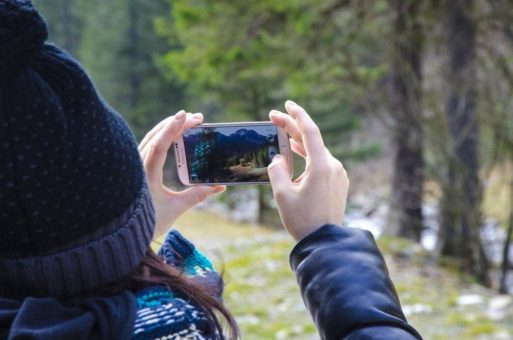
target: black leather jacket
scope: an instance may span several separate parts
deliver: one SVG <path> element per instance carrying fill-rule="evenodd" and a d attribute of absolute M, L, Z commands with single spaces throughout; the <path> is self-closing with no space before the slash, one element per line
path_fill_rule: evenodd
<path fill-rule="evenodd" d="M 362 230 L 332 225 L 325 225 L 302 240 L 296 245 L 290 256 L 291 267 L 295 271 L 303 299 L 318 329 L 322 339 L 422 339 L 418 332 L 408 323 L 401 309 L 400 303 L 383 258 L 370 232 Z"/>

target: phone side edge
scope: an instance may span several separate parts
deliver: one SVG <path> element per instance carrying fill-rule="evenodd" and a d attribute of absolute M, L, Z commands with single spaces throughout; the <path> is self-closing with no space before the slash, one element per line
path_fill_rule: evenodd
<path fill-rule="evenodd" d="M 276 125 L 280 152 L 280 154 L 284 155 L 282 151 L 285 150 L 286 154 L 284 156 L 287 158 L 287 161 L 289 168 L 291 180 L 293 176 L 293 156 L 291 147 L 289 137 L 285 130 L 277 126 Z"/>
<path fill-rule="evenodd" d="M 256 126 L 265 125 L 276 125 L 270 121 L 247 121 L 245 122 L 233 122 L 213 123 L 203 123 L 194 127 L 194 128 L 209 127 L 223 127 L 242 126 L 253 126 L 258 125 Z"/>
<path fill-rule="evenodd" d="M 192 185 L 189 180 L 188 170 L 185 151 L 183 139 L 183 136 L 173 143 L 173 147 L 175 154 L 175 160 L 177 172 L 179 180 L 183 185 L 188 186 Z"/>

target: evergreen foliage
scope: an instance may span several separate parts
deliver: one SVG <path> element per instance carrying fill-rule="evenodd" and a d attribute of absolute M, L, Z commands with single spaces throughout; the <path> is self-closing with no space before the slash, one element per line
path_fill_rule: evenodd
<path fill-rule="evenodd" d="M 358 117 L 361 113 L 359 100 L 367 94 L 368 88 L 382 78 L 386 69 L 382 62 L 360 62 L 364 55 L 363 50 L 348 49 L 350 44 L 359 45 L 369 38 L 364 32 L 356 38 L 352 30 L 348 32 L 344 24 L 353 25 L 353 19 L 345 12 L 339 13 L 336 21 L 332 19 L 325 3 L 316 1 L 263 1 L 235 2 L 226 0 L 216 1 L 203 0 L 199 1 L 174 1 L 173 11 L 168 21 L 163 19 L 158 22 L 158 31 L 165 35 L 177 46 L 163 56 L 163 61 L 170 76 L 187 84 L 190 105 L 196 110 L 205 110 L 213 120 L 265 120 L 270 109 L 275 108 L 281 109 L 286 98 L 297 98 L 315 117 L 332 152 L 338 157 L 363 156 L 377 152 L 375 144 L 366 144 L 349 147 L 349 133 L 358 127 Z M 353 76 L 361 83 L 348 89 L 344 85 Z M 358 62 L 358 68 L 354 73 L 350 62 Z M 328 49 L 321 48 L 327 44 L 331 44 Z M 169 31 L 163 28 L 174 28 Z"/>

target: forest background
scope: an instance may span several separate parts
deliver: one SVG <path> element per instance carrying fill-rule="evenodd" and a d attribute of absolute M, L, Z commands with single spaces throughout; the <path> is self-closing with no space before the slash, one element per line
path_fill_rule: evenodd
<path fill-rule="evenodd" d="M 176 0 L 34 0 L 35 4 L 48 21 L 52 41 L 63 47 L 80 60 L 107 101 L 127 119 L 139 139 L 159 121 L 183 108 L 193 112 L 204 112 L 207 122 L 265 120 L 270 109 L 282 109 L 285 99 L 292 99 L 305 107 L 319 125 L 329 149 L 348 167 L 351 181 L 347 223 L 367 227 L 386 240 L 407 239 L 413 249 L 422 249 L 422 268 L 451 268 L 460 279 L 505 294 L 513 292 L 513 279 L 507 275 L 512 266 L 513 251 L 509 247 L 513 226 L 513 3 L 508 0 L 286 0 L 279 1 Z M 280 226 L 269 187 L 260 186 L 230 190 L 213 208 L 220 206 L 226 216 L 269 227 Z M 172 185 L 179 186 L 170 163 L 168 178 Z M 303 162 L 296 158 L 298 170 Z"/>

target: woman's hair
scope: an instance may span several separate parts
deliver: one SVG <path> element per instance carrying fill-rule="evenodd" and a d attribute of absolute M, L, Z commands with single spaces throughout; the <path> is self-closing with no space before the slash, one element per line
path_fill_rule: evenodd
<path fill-rule="evenodd" d="M 191 298 L 199 308 L 201 308 L 207 318 L 210 325 L 224 338 L 223 329 L 215 313 L 222 315 L 227 323 L 229 332 L 229 338 L 237 340 L 240 336 L 239 329 L 233 316 L 219 299 L 213 296 L 213 292 L 187 276 L 177 268 L 167 264 L 150 248 L 137 268 L 130 274 L 124 278 L 113 283 L 101 289 L 103 293 L 113 294 L 125 289 L 133 291 L 137 291 L 149 286 L 162 285 L 166 286 L 169 290 L 180 292 Z"/>

